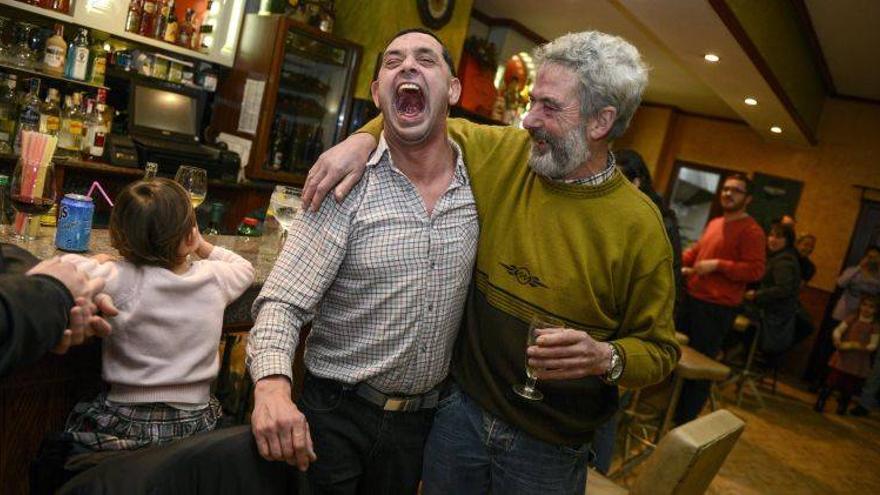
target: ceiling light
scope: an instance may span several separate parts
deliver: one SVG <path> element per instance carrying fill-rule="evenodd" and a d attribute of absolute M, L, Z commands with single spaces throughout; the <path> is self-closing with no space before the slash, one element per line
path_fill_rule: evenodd
<path fill-rule="evenodd" d="M 747 105 L 751 106 L 755 106 L 759 103 L 758 102 L 755 98 L 749 97 L 748 97 L 744 99 L 744 103 Z"/>
<path fill-rule="evenodd" d="M 711 53 L 707 53 L 704 55 L 704 59 L 708 62 L 712 63 L 716 63 L 720 61 L 720 57 L 718 55 Z"/>
<path fill-rule="evenodd" d="M 771 132 L 777 134 L 781 134 L 782 132 L 782 128 L 778 126 L 772 126 L 770 129 Z"/>

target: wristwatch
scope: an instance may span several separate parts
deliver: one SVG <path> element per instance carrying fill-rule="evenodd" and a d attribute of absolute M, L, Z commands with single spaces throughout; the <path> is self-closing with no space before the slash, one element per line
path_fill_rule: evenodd
<path fill-rule="evenodd" d="M 609 343 L 611 348 L 609 368 L 600 378 L 608 385 L 615 385 L 620 378 L 622 374 L 624 366 L 623 359 L 617 346 L 613 344 Z"/>

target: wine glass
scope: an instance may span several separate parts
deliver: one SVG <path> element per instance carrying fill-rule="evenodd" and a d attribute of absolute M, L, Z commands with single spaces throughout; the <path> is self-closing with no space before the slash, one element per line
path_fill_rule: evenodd
<path fill-rule="evenodd" d="M 23 214 L 23 219 L 15 221 L 15 232 L 20 239 L 27 241 L 35 240 L 39 227 L 39 223 L 35 221 L 38 216 L 47 213 L 55 203 L 56 195 L 54 173 L 54 167 L 52 163 L 44 164 L 38 161 L 26 161 L 19 159 L 10 182 L 10 198 L 14 209 L 18 212 Z M 36 226 L 31 229 L 33 223 Z"/>
<path fill-rule="evenodd" d="M 11 23 L 9 19 L 5 17 L 0 17 L 0 62 L 3 62 L 9 59 L 11 54 L 11 45 L 6 42 L 6 34 L 11 25 Z"/>
<path fill-rule="evenodd" d="M 10 55 L 10 60 L 14 65 L 28 69 L 33 68 L 36 63 L 36 55 L 29 45 L 31 41 L 31 32 L 37 27 L 28 23 L 19 23 L 16 27 L 16 44 Z"/>
<path fill-rule="evenodd" d="M 190 195 L 190 199 L 193 209 L 196 209 L 205 199 L 207 192 L 207 171 L 201 168 L 183 165 L 178 168 L 175 178 L 175 181 L 179 183 Z"/>
<path fill-rule="evenodd" d="M 270 206 L 273 212 L 274 216 L 278 221 L 282 229 L 282 247 L 286 239 L 287 233 L 291 226 L 296 215 L 301 207 L 301 200 L 302 190 L 297 187 L 278 185 L 273 192 L 270 199 Z"/>
<path fill-rule="evenodd" d="M 537 369 L 528 364 L 528 356 L 526 353 L 525 362 L 525 369 L 527 378 L 525 384 L 517 384 L 513 385 L 513 391 L 519 396 L 529 400 L 538 401 L 543 400 L 544 396 L 543 393 L 535 388 L 537 380 Z M 565 326 L 559 321 L 545 316 L 535 315 L 531 318 L 525 345 L 526 350 L 531 346 L 536 345 L 536 340 L 538 336 L 537 330 L 548 328 L 561 328 Z"/>

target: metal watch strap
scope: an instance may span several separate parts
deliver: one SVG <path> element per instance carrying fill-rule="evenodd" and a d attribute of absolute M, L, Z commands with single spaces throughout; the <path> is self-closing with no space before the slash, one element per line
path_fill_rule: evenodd
<path fill-rule="evenodd" d="M 611 385 L 615 385 L 622 375 L 623 367 L 622 357 L 618 348 L 614 343 L 608 343 L 611 347 L 611 353 L 609 367 L 606 373 L 602 374 L 600 377 L 604 383 Z"/>

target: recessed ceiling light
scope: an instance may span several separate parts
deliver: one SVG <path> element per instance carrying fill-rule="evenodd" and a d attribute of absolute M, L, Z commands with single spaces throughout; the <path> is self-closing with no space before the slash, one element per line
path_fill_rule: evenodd
<path fill-rule="evenodd" d="M 712 63 L 716 63 L 720 61 L 720 57 L 718 55 L 711 53 L 707 53 L 704 55 L 704 59 L 708 62 Z"/>
<path fill-rule="evenodd" d="M 782 132 L 782 128 L 778 126 L 772 126 L 770 129 L 771 132 L 777 134 L 783 133 Z"/>
<path fill-rule="evenodd" d="M 747 105 L 751 106 L 755 106 L 759 103 L 758 102 L 755 98 L 749 97 L 748 97 L 744 99 L 744 103 Z"/>

